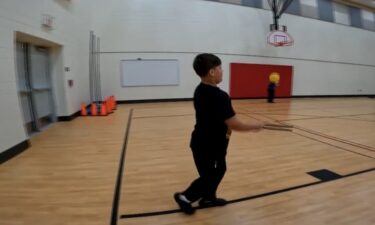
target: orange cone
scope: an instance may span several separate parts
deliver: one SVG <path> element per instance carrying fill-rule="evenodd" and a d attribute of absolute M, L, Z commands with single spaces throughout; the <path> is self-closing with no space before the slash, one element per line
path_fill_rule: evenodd
<path fill-rule="evenodd" d="M 97 116 L 97 108 L 95 103 L 92 103 L 91 106 L 91 115 L 93 116 Z"/>
<path fill-rule="evenodd" d="M 111 105 L 111 101 L 110 97 L 107 97 L 106 100 L 106 105 L 109 113 L 110 113 L 112 109 Z"/>
<path fill-rule="evenodd" d="M 106 104 L 108 112 L 108 113 L 112 113 L 112 110 L 110 100 L 111 99 L 107 98 Z"/>
<path fill-rule="evenodd" d="M 86 106 L 83 102 L 81 105 L 81 116 L 87 116 L 87 111 Z"/>
<path fill-rule="evenodd" d="M 111 96 L 109 96 L 108 99 L 109 108 L 110 108 L 112 112 L 113 109 L 113 105 Z"/>
<path fill-rule="evenodd" d="M 102 102 L 100 114 L 102 116 L 107 116 L 108 115 L 107 108 L 107 104 L 105 100 L 104 102 Z"/>
<path fill-rule="evenodd" d="M 117 107 L 117 105 L 115 97 L 116 96 L 112 96 L 113 102 L 113 106 L 115 110 Z"/>
<path fill-rule="evenodd" d="M 110 96 L 111 104 L 111 108 L 113 112 L 115 105 L 114 107 L 115 102 L 114 104 L 114 100 L 113 96 Z"/>

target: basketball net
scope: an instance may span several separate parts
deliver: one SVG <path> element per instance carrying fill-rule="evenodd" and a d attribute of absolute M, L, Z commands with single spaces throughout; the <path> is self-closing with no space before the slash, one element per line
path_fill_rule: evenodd
<path fill-rule="evenodd" d="M 271 31 L 267 36 L 267 43 L 275 47 L 292 46 L 294 42 L 293 38 L 285 31 L 277 30 L 273 30 L 275 31 Z"/>

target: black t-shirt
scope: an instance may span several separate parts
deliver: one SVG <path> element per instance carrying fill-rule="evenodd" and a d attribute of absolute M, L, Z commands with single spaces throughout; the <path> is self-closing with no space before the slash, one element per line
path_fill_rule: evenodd
<path fill-rule="evenodd" d="M 200 83 L 197 87 L 194 93 L 194 105 L 196 117 L 196 121 L 195 128 L 192 135 L 191 146 L 192 148 L 197 147 L 202 147 L 209 146 L 213 148 L 217 147 L 219 148 L 223 146 L 227 141 L 226 135 L 228 128 L 224 121 L 235 115 L 231 102 L 229 95 L 225 92 L 216 87 L 206 84 Z"/>
<path fill-rule="evenodd" d="M 275 90 L 276 86 L 276 84 L 272 82 L 270 82 L 268 86 L 268 90 L 270 91 Z"/>

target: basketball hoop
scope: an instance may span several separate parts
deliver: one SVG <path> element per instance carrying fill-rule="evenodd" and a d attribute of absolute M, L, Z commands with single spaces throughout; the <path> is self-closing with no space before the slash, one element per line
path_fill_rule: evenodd
<path fill-rule="evenodd" d="M 287 42 L 275 42 L 277 43 L 273 44 L 273 46 L 277 47 L 290 46 L 291 44 Z"/>
<path fill-rule="evenodd" d="M 273 24 L 270 24 L 270 32 L 267 37 L 267 43 L 273 46 L 278 47 L 289 46 L 293 45 L 294 40 L 293 39 L 287 32 L 287 27 L 279 24 L 278 20 L 280 19 L 282 15 L 292 2 L 294 0 L 268 0 L 269 5 L 271 10 L 273 14 Z"/>
<path fill-rule="evenodd" d="M 285 44 L 285 42 L 279 42 L 274 44 L 273 45 L 273 46 L 278 47 L 284 46 Z"/>
<path fill-rule="evenodd" d="M 277 30 L 273 30 L 275 31 L 270 32 L 267 37 L 267 43 L 275 47 L 281 47 L 288 46 L 292 46 L 294 42 L 293 38 L 285 31 Z"/>

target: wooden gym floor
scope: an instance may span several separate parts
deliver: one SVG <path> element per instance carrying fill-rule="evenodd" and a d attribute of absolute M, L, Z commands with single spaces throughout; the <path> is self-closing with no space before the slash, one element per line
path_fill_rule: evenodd
<path fill-rule="evenodd" d="M 295 224 L 366 225 L 375 224 L 375 99 L 364 98 L 345 98 L 279 99 L 273 104 L 268 104 L 263 100 L 234 100 L 233 105 L 238 115 L 245 120 L 260 120 L 295 125 L 293 132 L 265 130 L 255 133 L 233 133 L 228 151 L 227 172 L 218 190 L 218 195 L 231 201 L 229 205 L 222 207 L 200 209 L 192 216 L 182 215 L 173 199 L 174 192 L 184 190 L 197 175 L 189 148 L 189 141 L 194 122 L 194 110 L 191 102 L 132 104 L 120 105 L 114 113 L 106 117 L 80 117 L 70 122 L 56 123 L 43 132 L 31 138 L 31 147 L 23 153 L 0 166 L 0 225 L 52 225 L 117 224 L 121 225 L 140 224 L 187 224 L 244 225 Z"/>

